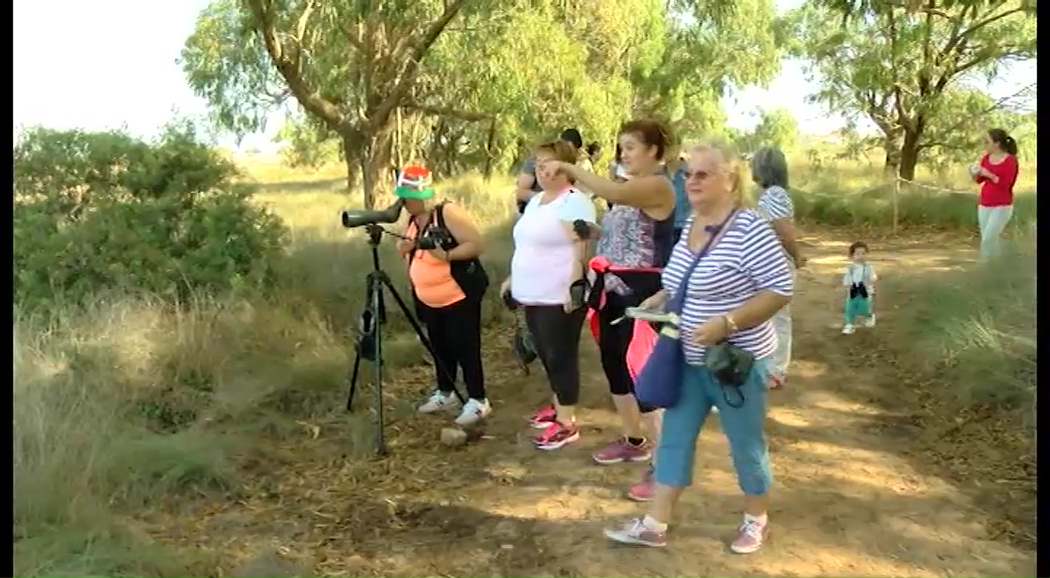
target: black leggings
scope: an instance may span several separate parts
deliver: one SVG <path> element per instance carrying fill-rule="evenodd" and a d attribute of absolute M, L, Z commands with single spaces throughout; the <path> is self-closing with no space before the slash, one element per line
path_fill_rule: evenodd
<path fill-rule="evenodd" d="M 481 351 L 481 299 L 468 297 L 447 307 L 433 308 L 417 301 L 417 311 L 426 328 L 429 339 L 434 348 L 436 377 L 438 390 L 444 392 L 452 392 L 460 369 L 462 369 L 468 397 L 480 400 L 486 399 Z"/>
<path fill-rule="evenodd" d="M 626 297 L 609 291 L 606 295 L 606 303 L 599 311 L 599 346 L 602 366 L 609 383 L 611 394 L 616 395 L 634 394 L 634 383 L 627 365 L 627 353 L 633 334 L 635 320 L 626 317 L 613 326 L 612 321 L 623 317 L 626 308 L 639 305 L 644 299 L 639 292 Z M 647 413 L 657 409 L 638 403 L 641 413 Z"/>
<path fill-rule="evenodd" d="M 566 313 L 561 305 L 529 305 L 524 308 L 526 323 L 533 339 L 537 353 L 543 365 L 552 389 L 561 406 L 573 406 L 578 403 L 580 390 L 579 351 L 580 336 L 587 309 L 582 307 L 570 313 Z"/>

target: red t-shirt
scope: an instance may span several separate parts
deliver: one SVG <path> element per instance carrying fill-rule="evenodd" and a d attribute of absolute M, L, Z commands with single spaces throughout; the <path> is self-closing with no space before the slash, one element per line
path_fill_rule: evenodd
<path fill-rule="evenodd" d="M 979 199 L 979 206 L 991 207 L 1006 206 L 1013 204 L 1013 188 L 1018 175 L 1018 164 L 1015 156 L 1007 154 L 1000 163 L 994 164 L 990 162 L 987 152 L 980 160 L 980 166 L 998 177 L 998 183 L 994 182 L 983 175 L 979 175 L 975 178 L 976 182 L 981 184 Z"/>

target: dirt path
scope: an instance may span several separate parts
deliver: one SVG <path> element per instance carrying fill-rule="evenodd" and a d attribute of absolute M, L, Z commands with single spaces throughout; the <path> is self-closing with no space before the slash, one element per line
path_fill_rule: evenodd
<path fill-rule="evenodd" d="M 848 337 L 840 335 L 839 279 L 846 242 L 810 239 L 810 266 L 800 277 L 794 309 L 796 328 L 795 363 L 789 388 L 771 395 L 769 433 L 776 479 L 772 510 L 773 540 L 763 551 L 751 556 L 730 555 L 724 545 L 739 519 L 740 498 L 717 419 L 709 419 L 699 443 L 697 485 L 684 496 L 667 550 L 630 549 L 609 543 L 600 535 L 603 527 L 643 510 L 622 497 L 623 488 L 641 475 L 641 466 L 592 466 L 589 451 L 618 432 L 593 344 L 586 345 L 581 443 L 559 452 L 537 452 L 528 443 L 522 418 L 548 396 L 540 376 L 524 377 L 514 368 L 500 338 L 489 358 L 490 390 L 497 406 L 488 433 L 495 437 L 465 450 L 447 450 L 436 445 L 437 418 L 412 418 L 406 402 L 394 410 L 400 416 L 390 428 L 393 456 L 377 463 L 340 456 L 347 432 L 331 422 L 316 440 L 307 435 L 273 445 L 235 502 L 204 504 L 163 528 L 163 539 L 221 554 L 220 574 L 352 576 L 1034 576 L 1034 555 L 986 538 L 985 515 L 959 490 L 913 456 L 907 408 L 893 408 L 892 373 L 864 358 L 865 344 L 883 338 L 906 308 L 880 307 L 879 327 Z M 878 248 L 874 262 L 882 277 L 881 294 L 898 278 L 961 265 L 973 258 L 968 251 L 904 246 Z M 274 551 L 294 561 L 293 569 L 233 569 L 246 558 Z M 427 380 L 425 367 L 400 373 L 393 394 L 405 400 Z"/>

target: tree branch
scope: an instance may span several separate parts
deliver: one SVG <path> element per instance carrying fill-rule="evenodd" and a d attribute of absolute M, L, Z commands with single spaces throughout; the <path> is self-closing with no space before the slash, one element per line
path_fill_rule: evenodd
<path fill-rule="evenodd" d="M 290 55 L 284 49 L 278 38 L 272 11 L 272 3 L 268 0 L 246 0 L 253 17 L 256 33 L 261 36 L 268 54 L 275 67 L 288 84 L 289 90 L 303 108 L 320 119 L 329 127 L 337 131 L 343 128 L 346 119 L 337 106 L 321 96 L 319 92 L 306 84 L 301 71 L 299 50 Z"/>
<path fill-rule="evenodd" d="M 1011 9 L 994 15 L 986 15 L 983 20 L 980 20 L 966 29 L 954 35 L 945 46 L 941 52 L 941 56 L 945 57 L 957 48 L 959 43 L 971 37 L 977 32 L 986 27 L 996 22 L 1016 13 L 1024 12 L 1023 7 Z M 964 16 L 960 16 L 960 21 L 963 17 Z"/>
<path fill-rule="evenodd" d="M 1032 83 L 1014 93 L 996 100 L 989 106 L 975 114 L 971 115 L 967 115 L 958 122 L 939 132 L 943 134 L 949 134 L 963 127 L 972 123 L 972 119 L 981 117 L 990 113 L 1016 97 L 1027 92 L 1035 89 L 1037 83 Z M 950 148 L 949 144 L 938 142 L 933 142 L 921 145 L 920 148 L 930 148 L 936 146 Z"/>
<path fill-rule="evenodd" d="M 475 122 L 487 120 L 494 120 L 496 115 L 488 113 L 483 113 L 464 111 L 439 107 L 435 107 L 410 103 L 406 103 L 401 105 L 404 109 L 411 110 L 421 113 L 435 116 L 456 118 L 462 120 L 470 122 Z"/>
<path fill-rule="evenodd" d="M 308 27 L 308 23 L 309 19 L 317 5 L 315 0 L 308 0 L 298 21 L 296 29 L 296 39 L 301 48 L 303 46 Z"/>
<path fill-rule="evenodd" d="M 379 105 L 372 115 L 370 121 L 373 130 L 385 123 L 394 109 L 402 103 L 406 96 L 418 71 L 421 61 L 425 55 L 462 8 L 467 0 L 452 0 L 447 3 L 444 11 L 439 18 L 431 23 L 412 48 L 410 53 L 407 57 L 406 65 L 403 72 L 395 82 L 394 87 L 388 95 Z"/>
<path fill-rule="evenodd" d="M 987 62 L 991 59 L 985 55 L 981 55 L 963 63 L 958 65 L 956 68 L 956 75 L 960 75 L 971 69 Z M 1006 51 L 996 54 L 995 59 L 1004 59 L 1014 57 L 1024 57 L 1028 55 L 1028 51 L 1019 49 L 1018 50 Z"/>

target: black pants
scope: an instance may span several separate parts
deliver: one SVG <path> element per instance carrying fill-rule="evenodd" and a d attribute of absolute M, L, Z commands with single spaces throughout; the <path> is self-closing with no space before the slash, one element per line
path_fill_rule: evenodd
<path fill-rule="evenodd" d="M 486 399 L 481 351 L 481 299 L 468 297 L 454 304 L 439 308 L 432 308 L 416 300 L 417 310 L 421 320 L 425 326 L 435 354 L 435 367 L 438 389 L 443 392 L 452 392 L 455 388 L 455 382 L 461 369 L 469 398 L 481 400 Z"/>
<path fill-rule="evenodd" d="M 579 351 L 579 340 L 587 309 L 582 307 L 570 313 L 566 313 L 561 305 L 531 305 L 524 308 L 526 323 L 533 339 L 537 352 L 559 404 L 563 406 L 573 406 L 578 403 L 580 391 Z"/>
<path fill-rule="evenodd" d="M 625 318 L 613 326 L 612 321 L 623 317 L 626 308 L 638 306 L 648 295 L 638 292 L 628 296 L 624 296 L 610 292 L 606 294 L 605 306 L 599 310 L 599 346 L 602 366 L 609 383 L 611 393 L 615 395 L 633 394 L 635 390 L 633 381 L 627 365 L 627 353 L 633 334 L 635 319 Z M 639 403 L 641 413 L 647 413 L 657 409 Z"/>

